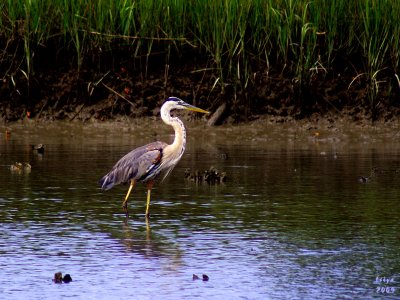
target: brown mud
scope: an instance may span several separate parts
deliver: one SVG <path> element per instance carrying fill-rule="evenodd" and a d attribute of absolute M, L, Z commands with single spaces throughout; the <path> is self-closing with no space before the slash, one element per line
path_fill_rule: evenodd
<path fill-rule="evenodd" d="M 153 117 L 158 115 L 160 106 L 168 96 L 175 96 L 215 113 L 219 108 L 218 115 L 214 117 L 213 124 L 231 124 L 267 119 L 271 122 L 282 123 L 295 120 L 307 120 L 312 123 L 321 119 L 334 121 L 342 118 L 357 123 L 380 123 L 395 122 L 400 114 L 400 104 L 397 98 L 398 91 L 389 90 L 389 82 L 381 81 L 379 98 L 371 102 L 368 92 L 370 87 L 354 69 L 345 68 L 345 63 L 338 64 L 337 68 L 328 72 L 314 72 L 307 81 L 300 84 L 291 72 L 287 72 L 278 67 L 257 64 L 253 65 L 254 73 L 250 83 L 245 87 L 239 82 L 223 82 L 216 75 L 207 58 L 198 57 L 189 51 L 183 55 L 175 55 L 173 59 L 165 60 L 164 56 L 138 59 L 133 59 L 129 53 L 104 54 L 94 55 L 77 69 L 72 53 L 60 53 L 56 56 L 47 48 L 36 53 L 34 71 L 29 77 L 16 67 L 13 72 L 3 70 L 3 79 L 0 85 L 0 122 L 5 123 L 21 120 L 26 118 L 44 121 L 60 120 L 86 122 L 116 120 L 127 118 Z"/>

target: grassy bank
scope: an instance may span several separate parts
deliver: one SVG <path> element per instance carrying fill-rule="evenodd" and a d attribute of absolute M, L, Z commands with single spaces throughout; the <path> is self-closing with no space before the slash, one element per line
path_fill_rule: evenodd
<path fill-rule="evenodd" d="M 151 1 L 113 0 L 98 1 L 86 0 L 7 0 L 0 3 L 1 78 L 11 77 L 19 69 L 28 80 L 36 72 L 35 50 L 48 44 L 61 48 L 67 48 L 75 53 L 74 63 L 79 67 L 95 53 L 114 51 L 116 45 L 129 49 L 133 56 L 145 56 L 150 63 L 155 52 L 161 52 L 167 63 L 173 53 L 181 53 L 188 49 L 200 56 L 207 57 L 210 71 L 215 74 L 215 86 L 225 87 L 226 82 L 245 90 L 257 83 L 254 75 L 260 66 L 275 66 L 292 77 L 301 94 L 302 88 L 313 81 L 326 76 L 334 76 L 335 72 L 353 69 L 352 79 L 346 83 L 348 87 L 361 83 L 365 85 L 367 97 L 371 110 L 377 105 L 381 92 L 390 93 L 399 90 L 400 28 L 398 21 L 400 14 L 400 2 L 395 0 L 330 0 L 229 0 L 220 1 L 208 0 L 202 1 L 170 0 Z"/>

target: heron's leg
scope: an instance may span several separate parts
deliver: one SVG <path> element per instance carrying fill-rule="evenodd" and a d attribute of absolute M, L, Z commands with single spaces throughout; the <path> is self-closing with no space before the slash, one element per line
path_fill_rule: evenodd
<path fill-rule="evenodd" d="M 146 213 L 146 219 L 150 218 L 149 217 L 149 209 L 151 193 L 151 190 L 154 184 L 154 181 L 148 181 L 147 186 L 147 196 Z"/>
<path fill-rule="evenodd" d="M 146 240 L 150 240 L 151 238 L 150 234 L 151 230 L 149 222 L 149 220 L 150 219 L 146 218 Z"/>
<path fill-rule="evenodd" d="M 126 195 L 125 200 L 124 200 L 122 205 L 123 209 L 126 214 L 126 217 L 129 217 L 128 213 L 128 209 L 127 205 L 129 196 L 135 184 L 135 180 L 131 180 L 130 186 Z"/>

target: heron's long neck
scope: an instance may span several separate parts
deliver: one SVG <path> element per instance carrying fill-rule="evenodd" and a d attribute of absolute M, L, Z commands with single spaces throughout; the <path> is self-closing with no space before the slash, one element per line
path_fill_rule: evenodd
<path fill-rule="evenodd" d="M 175 117 L 171 117 L 172 122 L 168 125 L 171 125 L 174 129 L 175 135 L 173 143 L 170 145 L 174 150 L 179 149 L 179 153 L 181 154 L 184 152 L 186 144 L 186 131 L 183 123 L 179 118 Z"/>
<path fill-rule="evenodd" d="M 161 116 L 164 122 L 174 128 L 175 134 L 174 140 L 172 144 L 168 145 L 164 150 L 164 155 L 169 156 L 173 160 L 179 160 L 185 150 L 186 142 L 186 131 L 183 122 L 179 118 L 175 117 L 171 117 L 169 111 L 167 112 L 162 112 Z"/>

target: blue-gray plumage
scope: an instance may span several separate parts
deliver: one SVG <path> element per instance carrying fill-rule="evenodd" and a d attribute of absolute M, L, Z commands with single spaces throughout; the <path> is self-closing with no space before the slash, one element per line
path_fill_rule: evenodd
<path fill-rule="evenodd" d="M 114 166 L 109 173 L 100 179 L 99 183 L 102 189 L 107 190 L 118 184 L 130 182 L 130 186 L 124 201 L 123 202 L 123 208 L 128 218 L 127 204 L 130 193 L 136 182 L 142 182 L 147 184 L 147 195 L 146 218 L 149 217 L 150 194 L 154 181 L 161 172 L 165 173 L 164 178 L 168 175 L 181 158 L 185 149 L 186 141 L 186 131 L 183 123 L 179 118 L 170 116 L 170 112 L 175 109 L 183 109 L 195 111 L 203 113 L 209 113 L 206 111 L 191 105 L 176 97 L 170 97 L 164 103 L 161 108 L 161 117 L 164 122 L 174 128 L 175 136 L 173 143 L 169 144 L 159 141 L 151 143 L 133 150 L 120 159 Z"/>
<path fill-rule="evenodd" d="M 168 145 L 163 142 L 157 141 L 133 150 L 120 159 L 114 166 L 111 171 L 100 180 L 100 184 L 103 189 L 108 190 L 114 186 L 132 180 L 144 182 L 156 176 L 160 172 L 159 168 L 157 169 L 160 165 L 163 149 Z"/>

